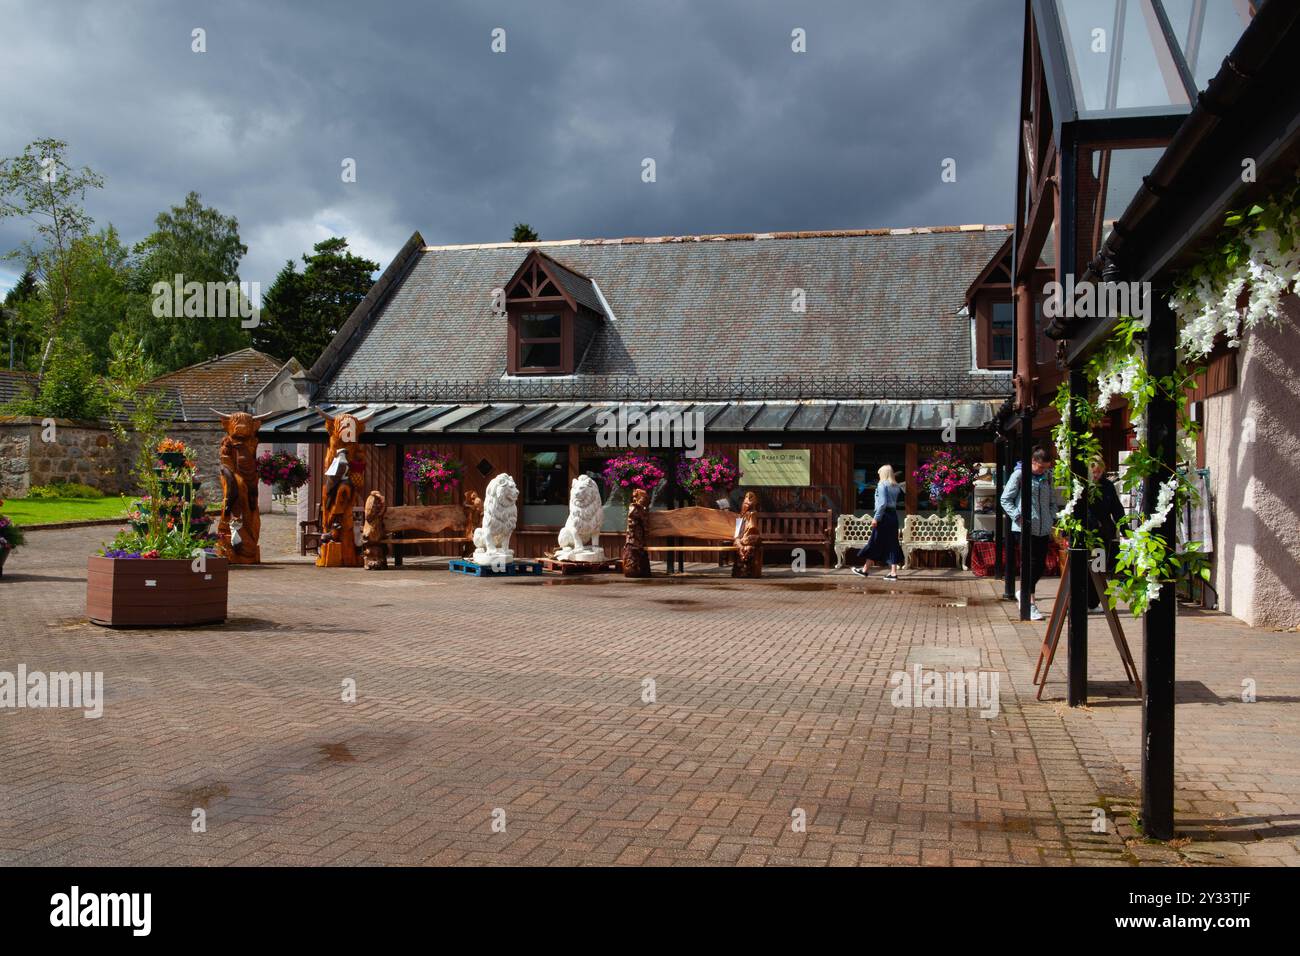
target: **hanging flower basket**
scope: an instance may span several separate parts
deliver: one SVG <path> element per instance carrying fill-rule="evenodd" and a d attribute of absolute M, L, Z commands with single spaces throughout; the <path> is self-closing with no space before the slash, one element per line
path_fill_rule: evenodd
<path fill-rule="evenodd" d="M 638 489 L 644 490 L 652 496 L 665 482 L 667 475 L 662 460 L 653 456 L 631 453 L 626 453 L 607 460 L 601 476 L 607 489 L 609 501 L 630 502 L 631 494 Z"/>
<path fill-rule="evenodd" d="M 449 456 L 425 449 L 418 449 L 405 455 L 403 467 L 403 474 L 406 482 L 414 486 L 422 504 L 431 504 L 437 499 L 451 499 L 461 484 L 463 473 L 463 464 Z"/>
<path fill-rule="evenodd" d="M 255 460 L 260 483 L 271 486 L 277 494 L 283 495 L 295 490 L 305 484 L 310 479 L 310 470 L 306 462 L 298 456 L 290 453 L 266 451 Z"/>
<path fill-rule="evenodd" d="M 736 463 L 727 455 L 720 454 L 695 458 L 684 458 L 678 463 L 677 474 L 678 483 L 686 493 L 706 506 L 711 506 L 717 498 L 727 496 L 739 481 L 740 473 Z"/>

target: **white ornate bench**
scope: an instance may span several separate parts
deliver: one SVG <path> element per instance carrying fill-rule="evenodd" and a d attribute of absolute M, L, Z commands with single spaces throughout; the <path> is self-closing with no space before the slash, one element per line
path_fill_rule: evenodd
<path fill-rule="evenodd" d="M 851 549 L 856 552 L 866 545 L 870 537 L 872 520 L 871 512 L 860 517 L 850 514 L 841 514 L 836 523 L 833 547 L 837 556 L 836 568 L 843 568 L 845 564 L 845 555 Z"/>
<path fill-rule="evenodd" d="M 916 550 L 929 550 L 952 551 L 957 558 L 962 569 L 967 569 L 969 547 L 967 530 L 963 518 L 957 514 L 947 517 L 933 513 L 925 516 L 908 515 L 904 520 L 899 542 L 906 558 L 904 567 L 910 567 L 912 553 Z"/>

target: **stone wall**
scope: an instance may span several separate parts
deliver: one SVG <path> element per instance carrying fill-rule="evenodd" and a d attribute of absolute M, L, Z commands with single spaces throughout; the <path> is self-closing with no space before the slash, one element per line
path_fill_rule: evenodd
<path fill-rule="evenodd" d="M 24 497 L 31 486 L 63 482 L 75 482 L 95 487 L 108 494 L 116 494 L 126 489 L 130 470 L 131 452 L 123 453 L 116 437 L 108 426 L 67 420 L 19 417 L 0 420 L 0 497 Z"/>
<path fill-rule="evenodd" d="M 109 495 L 139 493 L 137 483 L 131 474 L 137 446 L 133 440 L 123 445 L 107 425 L 54 419 L 52 429 L 36 418 L 0 418 L 0 498 L 24 498 L 31 487 L 59 482 L 75 482 L 95 487 Z M 168 428 L 167 435 L 184 441 L 193 451 L 203 489 L 211 501 L 220 497 L 218 450 L 223 433 L 217 422 L 204 423 L 177 423 Z"/>

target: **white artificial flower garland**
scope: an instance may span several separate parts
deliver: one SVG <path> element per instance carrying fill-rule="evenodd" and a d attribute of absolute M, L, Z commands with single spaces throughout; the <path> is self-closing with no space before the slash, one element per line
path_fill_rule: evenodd
<path fill-rule="evenodd" d="M 1277 324 L 1281 298 L 1300 287 L 1300 240 L 1283 252 L 1279 235 L 1300 236 L 1300 218 L 1291 210 L 1289 221 L 1279 224 L 1279 228 L 1244 231 L 1245 257 L 1216 282 L 1204 276 L 1177 289 L 1168 301 L 1177 321 L 1180 365 L 1191 365 L 1208 356 L 1221 333 L 1229 347 L 1240 347 L 1242 333 L 1265 322 Z M 1161 592 L 1160 568 L 1145 544 L 1174 508 L 1185 486 L 1177 474 L 1162 482 L 1152 516 L 1121 534 L 1120 549 L 1127 557 L 1133 579 L 1144 582 L 1147 603 L 1158 600 Z M 1098 408 L 1105 411 L 1114 397 L 1123 396 L 1130 409 L 1145 409 L 1145 359 L 1136 351 L 1123 353 L 1115 350 L 1097 370 Z M 1145 417 L 1139 414 L 1132 421 L 1139 449 L 1146 450 L 1147 435 Z M 1184 458 L 1194 446 L 1186 430 L 1180 429 L 1177 443 Z M 1068 517 L 1084 489 L 1076 485 L 1074 497 L 1061 513 Z M 1062 421 L 1062 434 L 1069 438 L 1069 421 Z M 1183 494 L 1194 494 L 1189 485 Z"/>

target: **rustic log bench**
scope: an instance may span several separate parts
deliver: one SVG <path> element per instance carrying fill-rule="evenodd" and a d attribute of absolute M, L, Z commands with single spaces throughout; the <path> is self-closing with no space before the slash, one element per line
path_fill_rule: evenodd
<path fill-rule="evenodd" d="M 724 555 L 734 555 L 738 550 L 735 540 L 739 524 L 744 520 L 737 512 L 694 506 L 662 511 L 647 511 L 645 517 L 646 538 L 666 538 L 675 542 L 670 544 L 647 546 L 642 549 L 648 554 L 665 554 L 669 573 L 673 571 L 673 556 L 677 558 L 679 572 L 684 569 L 684 552 L 692 551 L 717 553 L 720 557 Z M 723 540 L 731 543 L 720 544 Z"/>
<path fill-rule="evenodd" d="M 465 505 L 432 505 L 388 506 L 381 492 L 372 491 L 366 502 L 363 533 L 366 569 L 383 569 L 387 567 L 387 552 L 392 551 L 395 564 L 401 565 L 400 545 L 454 545 L 455 557 L 463 557 L 467 548 L 473 547 L 473 532 L 482 520 L 482 505 L 474 492 L 467 493 Z M 400 537 L 401 532 L 412 532 L 423 534 L 418 537 Z"/>
<path fill-rule="evenodd" d="M 759 532 L 764 550 L 776 548 L 810 548 L 821 551 L 823 559 L 823 567 L 829 569 L 831 565 L 833 512 L 829 510 L 816 512 L 758 512 Z"/>
<path fill-rule="evenodd" d="M 963 571 L 967 568 L 969 545 L 965 522 L 960 515 L 943 516 L 935 512 L 925 516 L 909 515 L 905 517 L 900 537 L 900 544 L 905 556 L 904 568 L 912 567 L 912 554 L 916 551 L 952 551 Z"/>

